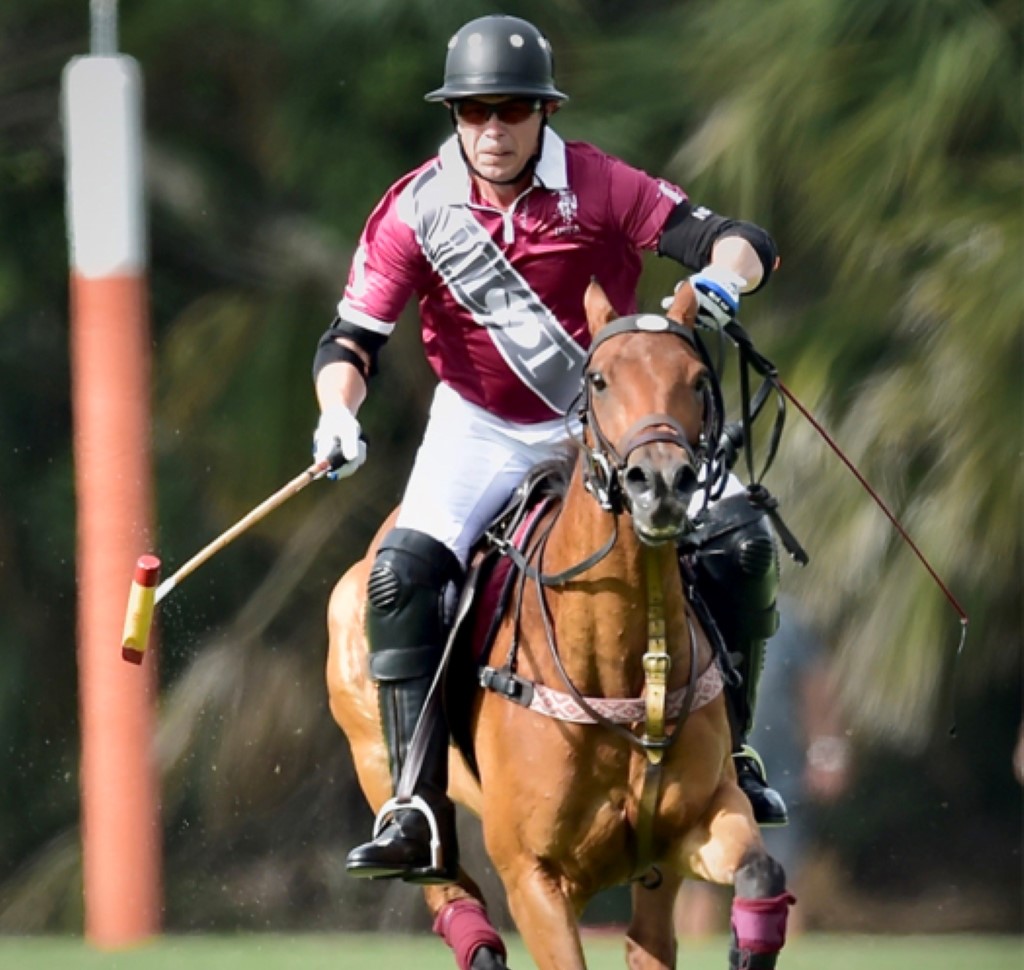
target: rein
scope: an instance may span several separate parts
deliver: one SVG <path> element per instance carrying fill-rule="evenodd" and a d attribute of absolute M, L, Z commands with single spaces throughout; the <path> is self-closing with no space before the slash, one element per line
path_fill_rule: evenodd
<path fill-rule="evenodd" d="M 956 736 L 956 680 L 959 662 L 964 651 L 969 620 L 968 614 L 890 508 L 823 426 L 780 378 L 774 364 L 754 347 L 752 339 L 735 318 L 720 329 L 735 345 L 739 352 L 742 425 L 726 427 L 716 459 L 716 469 L 723 488 L 727 470 L 739 447 L 743 448 L 750 483 L 748 492 L 752 500 L 768 512 L 780 540 L 793 558 L 804 565 L 809 559 L 777 514 L 777 503 L 760 482 L 776 457 L 785 421 L 785 401 L 791 402 L 829 448 L 855 478 L 916 557 L 958 616 L 961 627 L 958 645 L 954 655 L 950 704 L 951 721 L 950 736 Z M 765 460 L 759 475 L 755 475 L 752 441 L 749 430 L 772 392 L 776 397 L 776 412 Z M 751 397 L 749 375 L 751 369 L 762 377 L 762 384 Z"/>
<path fill-rule="evenodd" d="M 957 699 L 957 679 L 959 672 L 959 664 L 965 648 L 967 632 L 970 620 L 968 614 L 911 537 L 892 511 L 824 428 L 782 381 L 778 380 L 779 390 L 789 399 L 861 485 L 923 566 L 959 617 L 961 627 L 958 645 L 953 656 L 950 693 L 947 699 L 950 715 L 949 735 L 954 738 L 958 732 L 956 715 Z"/>

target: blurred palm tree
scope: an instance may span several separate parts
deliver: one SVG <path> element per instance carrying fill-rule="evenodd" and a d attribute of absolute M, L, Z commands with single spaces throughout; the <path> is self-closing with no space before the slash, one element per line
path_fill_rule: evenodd
<path fill-rule="evenodd" d="M 705 106 L 700 126 L 680 145 L 670 168 L 705 196 L 739 201 L 738 209 L 774 227 L 784 260 L 766 303 L 748 304 L 758 342 L 779 360 L 788 386 L 827 423 L 850 458 L 873 483 L 972 617 L 971 636 L 959 676 L 973 689 L 1020 675 L 1021 485 L 1020 449 L 1023 277 L 1020 78 L 1021 5 L 1009 2 L 842 0 L 737 1 L 691 5 L 672 16 L 700 54 L 676 65 L 675 75 Z M 807 606 L 838 646 L 850 708 L 866 733 L 922 742 L 934 727 L 949 669 L 959 631 L 956 613 L 889 523 L 805 423 L 796 418 L 775 478 L 793 524 L 812 550 L 813 566 L 796 583 Z"/>

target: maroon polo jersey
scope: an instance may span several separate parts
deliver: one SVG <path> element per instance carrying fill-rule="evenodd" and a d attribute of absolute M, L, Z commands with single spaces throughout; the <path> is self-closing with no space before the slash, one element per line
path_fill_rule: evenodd
<path fill-rule="evenodd" d="M 388 337 L 408 299 L 417 295 L 426 355 L 436 375 L 466 400 L 505 420 L 533 424 L 565 413 L 577 393 L 589 336 L 583 303 L 584 290 L 595 276 L 620 314 L 636 313 L 635 290 L 641 270 L 641 251 L 654 249 L 671 210 L 686 198 L 683 191 L 585 143 L 566 142 L 547 128 L 532 185 L 505 211 L 483 203 L 477 195 L 454 136 L 443 145 L 438 155 L 395 183 L 370 215 L 362 235 L 339 310 L 341 319 Z"/>

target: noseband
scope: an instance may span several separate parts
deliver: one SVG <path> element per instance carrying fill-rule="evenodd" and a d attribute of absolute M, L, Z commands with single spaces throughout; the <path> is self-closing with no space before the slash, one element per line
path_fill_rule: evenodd
<path fill-rule="evenodd" d="M 584 363 L 578 416 L 582 425 L 591 427 L 594 440 L 592 447 L 581 437 L 579 442 L 585 458 L 583 477 L 585 486 L 603 508 L 615 512 L 623 511 L 625 503 L 621 480 L 632 453 L 642 446 L 655 442 L 665 442 L 675 445 L 684 451 L 706 490 L 712 486 L 711 462 L 722 431 L 723 410 L 721 389 L 707 351 L 693 331 L 664 317 L 651 314 L 626 316 L 607 324 L 594 338 Z M 702 391 L 704 399 L 702 426 L 697 445 L 691 444 L 681 424 L 669 414 L 655 413 L 644 416 L 628 428 L 618 449 L 601 429 L 593 409 L 591 363 L 596 350 L 610 339 L 630 333 L 668 333 L 680 338 L 694 351 L 706 368 L 709 379 Z"/>

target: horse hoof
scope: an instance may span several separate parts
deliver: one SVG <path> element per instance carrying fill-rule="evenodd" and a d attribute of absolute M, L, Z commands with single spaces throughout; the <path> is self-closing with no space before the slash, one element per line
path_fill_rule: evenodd
<path fill-rule="evenodd" d="M 509 970 L 503 957 L 499 954 L 487 947 L 480 947 L 473 956 L 471 963 L 471 970 Z"/>

